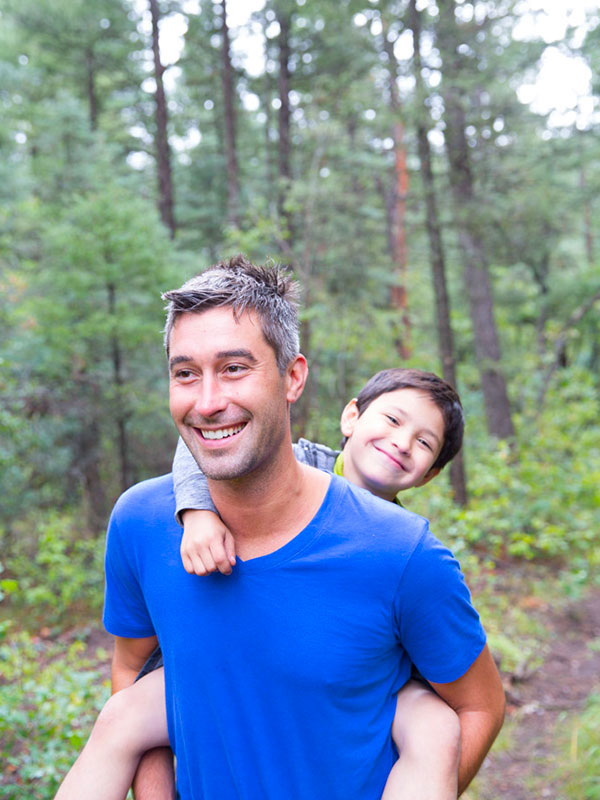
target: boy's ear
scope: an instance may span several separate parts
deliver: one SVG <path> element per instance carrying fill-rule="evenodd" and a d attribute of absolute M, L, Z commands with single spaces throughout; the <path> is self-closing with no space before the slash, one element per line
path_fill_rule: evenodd
<path fill-rule="evenodd" d="M 425 485 L 429 482 L 441 472 L 441 468 L 431 468 L 421 480 L 421 481 L 415 484 L 414 488 L 420 487 Z"/>
<path fill-rule="evenodd" d="M 340 428 L 344 437 L 350 437 L 353 433 L 356 422 L 359 417 L 359 411 L 357 405 L 356 398 L 353 398 L 345 407 L 342 412 L 340 420 Z"/>

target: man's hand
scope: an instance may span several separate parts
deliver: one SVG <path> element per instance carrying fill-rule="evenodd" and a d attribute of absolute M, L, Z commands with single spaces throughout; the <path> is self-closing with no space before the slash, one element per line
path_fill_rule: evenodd
<path fill-rule="evenodd" d="M 459 680 L 445 684 L 431 683 L 435 690 L 455 711 L 459 718 L 461 729 L 461 752 L 458 781 L 460 794 L 465 790 L 477 772 L 503 724 L 505 707 L 505 696 L 498 671 L 486 644 L 480 655 L 466 673 Z"/>
<path fill-rule="evenodd" d="M 216 513 L 206 510 L 190 510 L 183 512 L 184 531 L 180 549 L 183 566 L 188 573 L 203 576 L 218 571 L 225 575 L 231 574 L 236 562 L 234 537 Z"/>

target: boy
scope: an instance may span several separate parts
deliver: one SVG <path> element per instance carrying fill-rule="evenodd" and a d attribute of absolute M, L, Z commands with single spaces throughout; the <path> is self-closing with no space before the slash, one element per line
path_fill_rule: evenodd
<path fill-rule="evenodd" d="M 342 453 L 302 440 L 294 447 L 297 460 L 335 473 L 382 498 L 397 503 L 397 492 L 426 484 L 460 451 L 465 421 L 460 401 L 453 388 L 432 373 L 406 369 L 389 369 L 376 374 L 342 411 L 341 430 L 344 437 Z M 56 800 L 82 797 L 123 800 L 142 754 L 149 749 L 168 744 L 162 670 L 154 669 L 130 688 L 113 696 L 103 710 L 86 747 L 59 790 Z M 418 797 L 422 800 L 450 800 L 466 787 L 458 785 L 460 732 L 457 715 L 426 684 L 413 680 L 399 691 L 392 735 L 400 756 L 389 776 L 382 800 Z M 189 451 L 180 442 L 174 464 L 174 480 L 178 514 L 185 511 L 181 555 L 186 572 L 205 575 L 215 571 L 230 575 L 236 563 L 233 537 L 214 512 L 205 481 Z"/>

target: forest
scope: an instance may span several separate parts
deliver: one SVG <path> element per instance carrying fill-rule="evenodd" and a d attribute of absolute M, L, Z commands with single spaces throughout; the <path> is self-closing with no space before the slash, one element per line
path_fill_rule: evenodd
<path fill-rule="evenodd" d="M 177 436 L 169 412 L 161 293 L 239 251 L 255 262 L 287 264 L 301 284 L 301 341 L 310 366 L 310 381 L 293 414 L 293 434 L 339 447 L 339 411 L 376 370 L 399 365 L 433 370 L 457 387 L 467 415 L 464 451 L 437 480 L 411 493 L 404 505 L 430 519 L 434 531 L 461 560 L 504 679 L 510 708 L 504 731 L 467 798 L 600 798 L 600 546 L 600 14 L 595 3 L 561 4 L 563 27 L 552 35 L 547 26 L 550 4 L 512 0 L 28 0 L 0 0 L 0 712 L 0 798 L 50 799 L 88 734 L 108 691 L 109 638 L 101 629 L 105 528 L 113 503 L 132 483 L 170 471 Z M 543 68 L 554 57 L 590 75 L 585 93 L 571 92 L 571 107 L 538 109 L 532 101 Z M 584 673 L 552 672 L 556 636 L 570 653 L 580 647 Z M 563 704 L 541 700 L 541 686 L 577 683 L 579 694 Z"/>

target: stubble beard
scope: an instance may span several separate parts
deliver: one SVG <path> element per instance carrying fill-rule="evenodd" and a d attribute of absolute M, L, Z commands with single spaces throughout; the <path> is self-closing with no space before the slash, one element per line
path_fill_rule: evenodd
<path fill-rule="evenodd" d="M 206 478 L 213 481 L 235 481 L 256 474 L 265 466 L 267 470 L 271 460 L 268 455 L 275 452 L 283 439 L 285 431 L 282 426 L 276 436 L 272 429 L 262 431 L 257 441 L 246 450 L 231 452 L 216 450 L 212 452 L 203 451 L 195 433 L 188 430 L 180 432 L 184 440 L 200 469 Z"/>

